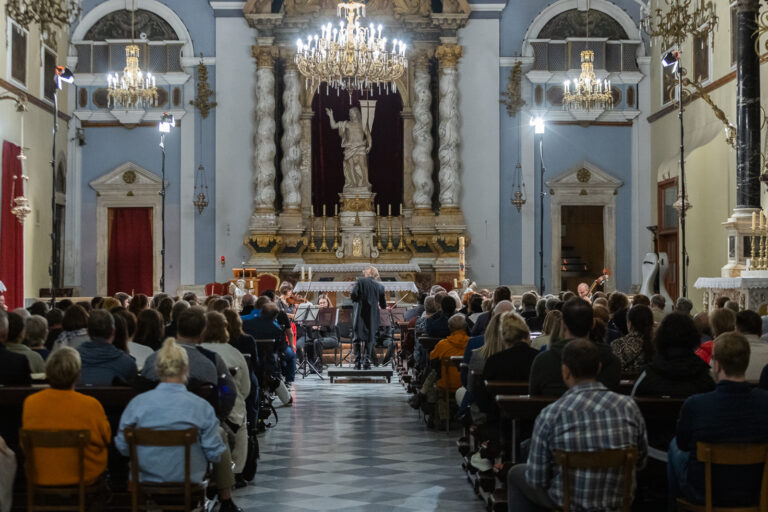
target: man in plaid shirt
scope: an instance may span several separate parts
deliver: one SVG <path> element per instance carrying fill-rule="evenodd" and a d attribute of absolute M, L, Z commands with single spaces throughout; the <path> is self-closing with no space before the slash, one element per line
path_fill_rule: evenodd
<path fill-rule="evenodd" d="M 553 451 L 594 451 L 635 446 L 638 452 L 637 468 L 643 468 L 647 455 L 647 441 L 645 423 L 640 411 L 632 398 L 612 392 L 596 380 L 600 367 L 600 353 L 593 343 L 584 339 L 574 339 L 567 344 L 562 353 L 562 367 L 563 379 L 569 389 L 559 400 L 542 410 L 535 422 L 527 464 L 519 464 L 510 470 L 508 476 L 508 504 L 510 512 L 520 512 L 548 510 L 562 506 L 563 497 L 561 467 L 554 462 Z M 605 470 L 571 470 L 571 510 L 589 512 L 607 512 L 621 509 L 622 501 L 623 475 L 620 469 Z"/>

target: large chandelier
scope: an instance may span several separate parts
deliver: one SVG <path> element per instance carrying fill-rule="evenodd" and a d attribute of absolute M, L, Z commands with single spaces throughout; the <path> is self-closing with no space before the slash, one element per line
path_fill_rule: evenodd
<path fill-rule="evenodd" d="M 67 28 L 79 15 L 81 11 L 80 2 L 75 0 L 8 0 L 6 7 L 6 14 L 27 30 L 31 24 L 39 23 L 41 32 L 48 35 L 51 27 L 58 28 Z"/>
<path fill-rule="evenodd" d="M 571 80 L 566 80 L 564 84 L 563 107 L 571 111 L 589 111 L 593 109 L 605 109 L 613 106 L 613 97 L 609 80 L 598 80 L 594 72 L 594 51 L 588 49 L 589 27 L 588 9 L 586 15 L 586 34 L 585 49 L 580 53 L 581 61 L 581 72 L 578 78 L 573 80 L 573 88 L 571 88 Z"/>
<path fill-rule="evenodd" d="M 382 26 L 375 27 L 372 23 L 366 28 L 361 25 L 360 18 L 365 16 L 365 4 L 353 1 L 338 3 L 337 15 L 344 18 L 339 24 L 338 29 L 329 23 L 321 27 L 321 35 L 308 36 L 305 41 L 299 39 L 297 43 L 296 64 L 299 71 L 306 79 L 306 87 L 314 89 L 324 82 L 333 88 L 348 89 L 371 90 L 375 87 L 380 90 L 382 86 L 388 91 L 390 86 L 396 92 L 395 81 L 402 76 L 407 68 L 406 45 L 401 41 L 393 40 L 390 47 L 387 46 L 387 38 L 382 36 Z"/>
<path fill-rule="evenodd" d="M 132 7 L 131 16 L 131 44 L 126 46 L 126 63 L 122 76 L 117 73 L 107 75 L 108 89 L 108 107 L 128 109 L 137 108 L 141 109 L 147 106 L 156 106 L 158 96 L 155 77 L 150 73 L 143 73 L 139 67 L 140 47 L 134 43 L 134 26 L 135 8 Z"/>

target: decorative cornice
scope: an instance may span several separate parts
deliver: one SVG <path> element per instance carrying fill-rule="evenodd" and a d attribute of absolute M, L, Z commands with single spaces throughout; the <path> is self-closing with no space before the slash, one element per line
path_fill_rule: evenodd
<path fill-rule="evenodd" d="M 439 61 L 441 67 L 456 67 L 463 54 L 463 46 L 456 44 L 443 44 L 438 46 L 435 52 L 435 56 Z"/>

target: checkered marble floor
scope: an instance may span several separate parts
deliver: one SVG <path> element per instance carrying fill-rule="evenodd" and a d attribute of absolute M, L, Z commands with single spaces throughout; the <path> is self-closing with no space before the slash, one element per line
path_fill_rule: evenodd
<path fill-rule="evenodd" d="M 234 492 L 235 502 L 246 511 L 293 512 L 319 511 L 372 512 L 404 511 L 479 512 L 484 510 L 482 503 L 474 494 L 460 468 L 460 457 L 455 446 L 457 431 L 451 433 L 428 431 L 416 412 L 407 405 L 407 396 L 400 383 L 333 383 L 310 376 L 296 381 L 293 407 L 278 407 L 279 423 L 260 438 L 261 456 L 256 477 L 250 485 Z"/>

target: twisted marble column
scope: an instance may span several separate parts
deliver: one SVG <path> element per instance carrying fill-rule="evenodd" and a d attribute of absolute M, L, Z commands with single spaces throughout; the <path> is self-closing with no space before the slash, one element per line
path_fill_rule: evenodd
<path fill-rule="evenodd" d="M 302 158 L 300 117 L 302 112 L 302 108 L 299 98 L 300 86 L 297 69 L 291 57 L 286 62 L 286 67 L 284 75 L 284 84 L 283 101 L 284 109 L 282 117 L 283 133 L 281 144 L 283 155 L 281 162 L 283 176 L 281 187 L 284 209 L 289 210 L 299 210 L 301 205 L 301 184 L 302 178 L 300 166 Z"/>
<path fill-rule="evenodd" d="M 760 172 L 761 155 L 760 140 L 761 113 L 760 104 L 760 59 L 755 47 L 755 39 L 757 31 L 756 17 L 759 10 L 759 0 L 738 0 L 737 5 L 737 163 L 737 208 L 760 208 Z"/>
<path fill-rule="evenodd" d="M 256 140 L 254 156 L 255 164 L 254 182 L 255 186 L 254 206 L 256 211 L 268 212 L 274 211 L 276 171 L 274 161 L 276 150 L 274 135 L 276 127 L 274 116 L 275 106 L 274 89 L 275 85 L 274 66 L 274 48 L 267 46 L 258 46 L 253 48 L 253 54 L 257 61 L 256 82 Z"/>
<path fill-rule="evenodd" d="M 439 132 L 439 160 L 440 164 L 439 177 L 440 190 L 439 195 L 441 209 L 453 209 L 459 207 L 460 185 L 459 173 L 460 165 L 459 161 L 460 155 L 459 150 L 460 138 L 459 129 L 458 78 L 457 64 L 462 55 L 462 46 L 453 44 L 445 44 L 437 47 L 436 54 L 440 67 L 439 88 L 440 92 L 439 113 L 440 117 Z"/>
<path fill-rule="evenodd" d="M 422 50 L 415 57 L 413 63 L 415 67 L 414 80 L 414 95 L 413 114 L 415 123 L 412 132 L 413 143 L 412 158 L 414 165 L 412 176 L 413 186 L 413 206 L 417 209 L 430 209 L 432 205 L 432 198 L 434 187 L 432 179 L 433 166 L 432 151 L 433 146 L 431 105 L 432 97 L 430 87 L 429 60 L 429 54 L 427 50 Z"/>

